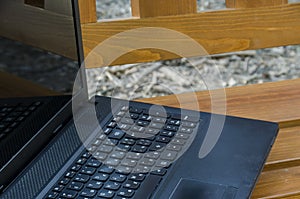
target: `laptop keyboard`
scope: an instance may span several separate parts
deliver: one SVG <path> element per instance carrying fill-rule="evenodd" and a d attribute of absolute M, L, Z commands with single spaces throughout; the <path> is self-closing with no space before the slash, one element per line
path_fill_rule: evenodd
<path fill-rule="evenodd" d="M 45 198 L 49 199 L 60 198 L 75 198 L 79 199 L 90 198 L 96 198 L 100 199 L 109 198 L 123 199 L 132 198 L 149 198 L 156 188 L 166 175 L 173 162 L 180 156 L 183 148 L 187 145 L 192 134 L 199 122 L 198 118 L 187 116 L 182 117 L 177 114 L 164 113 L 165 117 L 161 112 L 156 112 L 150 113 L 146 110 L 137 108 L 124 106 L 113 116 L 103 129 L 103 133 L 99 134 L 74 162 L 48 193 Z"/>
<path fill-rule="evenodd" d="M 1 140 L 11 133 L 16 127 L 36 110 L 42 103 L 43 102 L 37 101 L 33 103 L 32 102 L 28 103 L 10 104 L 0 104 L 0 140 Z"/>

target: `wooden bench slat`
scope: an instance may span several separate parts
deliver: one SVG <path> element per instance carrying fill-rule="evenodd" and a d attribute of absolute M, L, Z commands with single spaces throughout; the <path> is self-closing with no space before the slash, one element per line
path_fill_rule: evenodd
<path fill-rule="evenodd" d="M 272 170 L 280 168 L 285 168 L 300 165 L 300 149 L 299 144 L 296 140 L 300 141 L 300 126 L 295 126 L 297 127 L 293 127 L 281 129 L 273 147 L 269 156 L 266 163 L 264 170 Z"/>
<path fill-rule="evenodd" d="M 275 170 L 271 171 L 262 172 L 252 196 L 252 198 L 281 198 L 289 196 L 294 196 L 300 194 L 300 166 L 296 166 L 298 167 L 293 167 L 282 169 Z"/>
<path fill-rule="evenodd" d="M 96 23 L 86 24 L 82 25 L 82 31 L 85 57 L 98 45 L 106 39 L 121 32 L 137 28 L 150 27 L 161 27 L 171 29 L 187 35 L 202 45 L 208 54 L 212 54 L 262 48 L 286 45 L 300 44 L 300 3 L 279 6 L 262 8 L 229 10 L 208 12 L 186 15 L 171 16 L 111 21 L 105 21 Z M 177 58 L 179 56 L 168 52 L 155 49 L 143 49 L 139 51 L 132 49 L 128 46 L 129 50 L 135 50 L 125 56 L 121 57 L 110 65 L 123 64 Z M 186 46 L 186 42 L 182 42 L 173 37 L 173 42 L 177 44 L 179 49 L 184 49 Z M 100 61 L 95 64 L 87 65 L 88 68 L 106 66 Z M 145 35 L 141 34 L 130 38 L 136 41 L 138 39 L 143 40 Z M 124 47 L 115 45 L 113 50 L 123 49 Z M 199 56 L 204 55 L 196 51 L 194 56 Z M 161 43 L 166 42 L 162 39 Z M 159 40 L 158 37 L 155 41 Z"/>
<path fill-rule="evenodd" d="M 165 16 L 172 15 L 189 14 L 193 13 L 197 13 L 197 0 L 163 0 L 165 1 L 157 0 L 131 0 L 132 15 L 136 17 L 144 18 L 149 17 Z"/>
<path fill-rule="evenodd" d="M 278 82 L 252 85 L 230 88 L 226 88 L 227 102 L 227 115 L 270 121 L 279 122 L 283 126 L 292 126 L 300 123 L 300 79 L 295 80 L 289 80 Z M 179 106 L 178 102 L 174 96 L 164 96 L 166 97 L 161 97 L 139 100 L 141 101 L 176 107 Z M 199 105 L 199 110 L 209 112 L 211 111 L 211 105 L 209 91 L 197 92 L 197 94 Z M 179 94 L 182 104 L 181 108 L 193 109 L 194 105 L 193 98 L 191 101 L 191 94 Z"/>
<path fill-rule="evenodd" d="M 259 7 L 274 6 L 286 4 L 288 3 L 288 0 L 250 0 L 252 1 L 246 0 L 226 0 L 226 6 L 229 8 L 252 8 Z"/>

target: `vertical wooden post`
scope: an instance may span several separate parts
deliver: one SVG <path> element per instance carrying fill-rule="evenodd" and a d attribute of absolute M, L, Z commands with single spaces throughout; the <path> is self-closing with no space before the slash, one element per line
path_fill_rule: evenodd
<path fill-rule="evenodd" d="M 260 7 L 275 6 L 279 5 L 288 4 L 288 0 L 226 0 L 226 4 L 227 8 L 255 8 Z"/>
<path fill-rule="evenodd" d="M 82 24 L 87 23 L 92 23 L 97 22 L 96 7 L 96 0 L 78 0 L 79 4 L 80 16 L 80 20 Z"/>
<path fill-rule="evenodd" d="M 133 16 L 143 18 L 161 16 L 178 15 L 196 13 L 197 11 L 197 0 L 131 0 L 132 14 Z"/>

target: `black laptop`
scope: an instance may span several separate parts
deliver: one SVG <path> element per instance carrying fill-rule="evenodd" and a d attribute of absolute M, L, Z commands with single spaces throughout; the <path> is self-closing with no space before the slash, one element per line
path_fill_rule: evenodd
<path fill-rule="evenodd" d="M 0 183 L 1 191 L 0 198 L 6 199 L 43 198 L 135 198 L 140 199 L 149 198 L 170 199 L 203 198 L 222 199 L 249 198 L 276 137 L 278 130 L 278 125 L 274 123 L 166 107 L 99 96 L 88 98 L 84 67 L 78 66 L 78 75 L 74 74 L 74 90 L 72 96 L 68 95 L 1 99 L 1 118 L 0 122 L 5 121 L 0 135 Z M 79 64 L 83 59 L 83 53 L 80 29 L 78 2 L 73 0 L 74 26 L 77 42 Z M 211 120 L 225 122 L 217 139 L 214 135 Z M 209 142 L 214 143 L 213 147 L 201 154 L 201 148 Z"/>

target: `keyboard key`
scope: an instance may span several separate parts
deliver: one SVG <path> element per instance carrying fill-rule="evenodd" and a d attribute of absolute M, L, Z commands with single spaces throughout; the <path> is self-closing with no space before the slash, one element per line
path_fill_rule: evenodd
<path fill-rule="evenodd" d="M 140 166 L 140 165 L 134 168 L 134 170 L 135 173 L 147 173 L 151 171 L 151 167 L 147 166 Z"/>
<path fill-rule="evenodd" d="M 99 190 L 103 185 L 103 182 L 99 181 L 92 180 L 90 181 L 86 184 L 86 187 L 91 189 L 95 189 Z"/>
<path fill-rule="evenodd" d="M 185 140 L 183 139 L 176 138 L 172 139 L 172 144 L 179 145 L 184 145 L 185 144 Z"/>
<path fill-rule="evenodd" d="M 166 145 L 165 143 L 155 142 L 150 146 L 149 150 L 151 151 L 155 151 L 163 149 Z"/>
<path fill-rule="evenodd" d="M 115 123 L 117 122 L 111 122 L 106 126 L 110 128 L 115 128 L 117 124 Z"/>
<path fill-rule="evenodd" d="M 89 160 L 88 160 L 86 164 L 87 166 L 97 168 L 101 166 L 101 162 L 99 162 L 99 160 L 93 158 Z"/>
<path fill-rule="evenodd" d="M 153 166 L 155 164 L 155 160 L 154 159 L 144 158 L 140 161 L 140 165 L 147 166 Z"/>
<path fill-rule="evenodd" d="M 138 159 L 142 158 L 142 153 L 129 153 L 128 155 L 127 153 L 127 158 L 129 159 L 136 160 L 140 160 Z"/>
<path fill-rule="evenodd" d="M 85 162 L 88 160 L 85 158 L 81 158 L 77 160 L 76 164 L 82 165 L 86 163 Z"/>
<path fill-rule="evenodd" d="M 195 128 L 196 127 L 196 123 L 190 122 L 182 122 L 182 126 L 184 127 L 191 128 Z"/>
<path fill-rule="evenodd" d="M 158 123 L 151 123 L 150 126 L 152 128 L 158 129 L 162 129 L 164 126 L 164 124 Z"/>
<path fill-rule="evenodd" d="M 158 142 L 166 143 L 170 142 L 171 139 L 167 137 L 159 136 L 156 138 L 157 143 Z"/>
<path fill-rule="evenodd" d="M 56 199 L 57 198 L 59 194 L 56 192 L 51 192 L 45 197 L 48 199 Z"/>
<path fill-rule="evenodd" d="M 147 151 L 148 147 L 146 146 L 138 145 L 136 145 L 132 147 L 132 152 L 143 153 Z"/>
<path fill-rule="evenodd" d="M 182 117 L 182 119 L 183 121 L 194 122 L 196 123 L 199 122 L 200 117 L 197 117 L 185 115 L 185 116 Z"/>
<path fill-rule="evenodd" d="M 175 134 L 175 132 L 169 131 L 162 131 L 161 130 L 160 135 L 168 137 L 172 138 L 170 137 L 173 137 Z"/>
<path fill-rule="evenodd" d="M 168 144 L 166 148 L 167 150 L 180 151 L 182 147 L 178 145 L 175 145 L 171 143 L 172 144 Z"/>
<path fill-rule="evenodd" d="M 80 171 L 80 173 L 88 175 L 93 175 L 96 171 L 96 169 L 92 167 L 90 167 L 84 166 Z"/>
<path fill-rule="evenodd" d="M 163 160 L 168 160 L 172 161 L 176 159 L 177 155 L 177 152 L 168 151 L 164 151 L 163 153 L 162 151 L 161 158 Z"/>
<path fill-rule="evenodd" d="M 92 178 L 93 180 L 100 181 L 106 181 L 109 177 L 109 175 L 104 173 L 99 173 L 95 174 Z"/>
<path fill-rule="evenodd" d="M 171 164 L 171 162 L 166 160 L 159 160 L 156 162 L 156 166 L 159 167 L 165 167 L 166 168 L 170 166 Z"/>
<path fill-rule="evenodd" d="M 159 152 L 153 151 L 155 152 L 150 152 L 145 155 L 146 158 L 157 159 L 158 159 L 161 153 Z"/>
<path fill-rule="evenodd" d="M 155 170 L 151 172 L 151 174 L 156 175 L 162 176 L 166 174 L 167 170 L 168 169 L 162 168 L 159 168 L 155 169 Z"/>
<path fill-rule="evenodd" d="M 52 190 L 52 191 L 57 192 L 61 192 L 64 188 L 64 186 L 62 185 L 59 185 L 55 186 Z"/>
<path fill-rule="evenodd" d="M 125 111 L 121 111 L 117 113 L 116 116 L 122 117 L 127 113 Z"/>
<path fill-rule="evenodd" d="M 176 136 L 176 138 L 183 139 L 188 139 L 189 137 L 189 135 L 187 134 L 181 133 L 177 133 Z"/>
<path fill-rule="evenodd" d="M 73 183 L 72 181 L 68 187 L 68 189 L 75 190 L 76 191 L 80 191 L 84 186 L 84 184 L 79 182 L 75 182 L 75 180 Z"/>
<path fill-rule="evenodd" d="M 180 126 L 181 123 L 180 120 L 176 120 L 172 119 L 168 121 L 168 124 L 171 125 Z"/>
<path fill-rule="evenodd" d="M 100 169 L 99 170 L 100 173 L 110 174 L 113 173 L 114 169 L 113 167 L 110 167 L 106 165 L 102 165 Z"/>
<path fill-rule="evenodd" d="M 105 190 L 106 189 L 113 190 L 118 190 L 120 188 L 121 184 L 117 182 L 109 181 L 104 185 Z"/>
<path fill-rule="evenodd" d="M 140 187 L 140 182 L 129 180 L 127 180 L 123 186 L 124 188 L 133 189 L 138 189 L 139 185 Z"/>
<path fill-rule="evenodd" d="M 121 165 L 124 166 L 129 167 L 133 167 L 137 165 L 137 160 L 125 159 L 123 161 L 122 159 Z"/>
<path fill-rule="evenodd" d="M 177 126 L 167 125 L 164 127 L 165 130 L 177 132 L 178 131 L 178 127 Z"/>
<path fill-rule="evenodd" d="M 143 111 L 143 110 L 138 108 L 130 107 L 129 110 L 131 113 L 141 114 Z"/>
<path fill-rule="evenodd" d="M 159 132 L 159 130 L 157 129 L 150 128 L 145 130 L 145 134 L 157 135 Z"/>
<path fill-rule="evenodd" d="M 97 139 L 97 140 L 94 141 L 92 145 L 98 147 L 101 145 L 102 141 Z"/>
<path fill-rule="evenodd" d="M 121 123 L 126 124 L 133 125 L 134 124 L 134 120 L 133 120 L 130 118 L 123 118 L 122 120 L 121 118 Z"/>
<path fill-rule="evenodd" d="M 146 115 L 145 114 L 141 116 L 140 119 L 141 120 L 151 122 L 152 118 L 152 116 Z"/>
<path fill-rule="evenodd" d="M 153 120 L 152 121 L 156 123 L 158 123 L 165 124 L 167 120 L 164 118 L 153 118 Z"/>
<path fill-rule="evenodd" d="M 100 152 L 106 153 L 110 153 L 113 149 L 113 147 L 112 146 L 102 145 L 104 146 L 100 146 L 98 150 Z"/>
<path fill-rule="evenodd" d="M 103 130 L 104 134 L 109 135 L 111 133 L 112 129 L 113 128 L 106 128 Z"/>
<path fill-rule="evenodd" d="M 85 189 L 79 194 L 84 197 L 89 197 L 89 198 L 93 197 L 97 194 L 97 190 L 93 189 L 89 189 L 87 188 Z"/>
<path fill-rule="evenodd" d="M 91 152 L 90 154 L 87 150 L 85 153 L 83 153 L 81 157 L 84 158 L 89 159 L 87 158 L 91 157 Z"/>
<path fill-rule="evenodd" d="M 118 166 L 118 167 L 116 171 L 117 173 L 127 175 L 131 173 L 132 171 L 132 167 L 124 166 Z"/>
<path fill-rule="evenodd" d="M 131 145 L 131 146 L 135 144 L 135 140 L 133 139 L 127 138 L 123 138 L 125 139 L 121 139 L 123 140 L 119 143 L 127 145 Z"/>
<path fill-rule="evenodd" d="M 126 131 L 130 129 L 131 127 L 131 125 L 125 124 L 119 124 L 118 126 L 121 130 Z"/>
<path fill-rule="evenodd" d="M 126 153 L 121 151 L 114 151 L 111 155 L 110 157 L 117 159 L 123 159 L 125 157 Z"/>
<path fill-rule="evenodd" d="M 104 198 L 113 198 L 114 194 L 114 192 L 110 190 L 107 190 L 103 189 L 99 191 L 98 196 Z"/>
<path fill-rule="evenodd" d="M 111 175 L 110 179 L 111 181 L 120 182 L 124 182 L 126 180 L 127 176 L 126 175 L 114 173 L 115 174 Z"/>
<path fill-rule="evenodd" d="M 141 133 L 145 131 L 145 128 L 144 127 L 134 126 L 131 130 L 135 132 L 137 132 Z M 130 135 L 132 134 L 130 133 L 129 133 Z"/>
<path fill-rule="evenodd" d="M 85 183 L 86 182 L 91 178 L 87 175 L 83 174 L 78 173 L 80 174 L 78 174 L 74 177 L 74 181 L 81 182 Z"/>
<path fill-rule="evenodd" d="M 120 161 L 119 159 L 110 158 L 106 160 L 105 161 L 104 163 L 109 166 L 114 166 L 114 167 L 118 165 L 119 165 Z"/>
<path fill-rule="evenodd" d="M 62 197 L 72 199 L 76 197 L 77 193 L 76 191 L 70 190 L 64 190 L 61 194 Z"/>
<path fill-rule="evenodd" d="M 153 143 L 149 140 L 143 139 L 139 139 L 137 142 L 137 145 L 149 146 Z"/>
<path fill-rule="evenodd" d="M 182 128 L 179 128 L 179 132 L 184 133 L 191 134 L 193 131 L 193 129 L 184 127 L 180 127 Z"/>
<path fill-rule="evenodd" d="M 126 114 L 125 117 L 130 118 L 134 120 L 138 118 L 139 116 L 139 114 L 133 113 L 129 113 L 131 114 Z"/>
<path fill-rule="evenodd" d="M 104 161 L 107 157 L 108 155 L 106 153 L 100 152 L 96 152 L 94 155 L 94 156 L 97 160 Z"/>
<path fill-rule="evenodd" d="M 73 178 L 74 177 L 76 173 L 74 171 L 70 171 L 66 173 L 65 176 L 67 178 Z"/>
<path fill-rule="evenodd" d="M 130 180 L 139 181 L 143 181 L 145 179 L 146 175 L 142 173 L 133 173 L 135 174 L 131 174 L 129 177 Z"/>
<path fill-rule="evenodd" d="M 70 179 L 66 178 L 64 178 L 60 180 L 59 183 L 61 185 L 67 185 L 69 183 Z"/>
<path fill-rule="evenodd" d="M 134 194 L 135 193 L 134 190 L 130 189 L 128 189 L 122 188 L 117 194 L 118 196 L 125 197 L 132 197 Z"/>
<path fill-rule="evenodd" d="M 149 125 L 149 122 L 141 120 L 139 122 L 138 120 L 136 124 L 139 126 L 145 127 Z"/>
<path fill-rule="evenodd" d="M 109 134 L 108 138 L 113 139 L 117 139 L 118 140 L 122 139 L 122 138 L 125 134 L 126 133 L 121 130 L 115 129 L 114 129 L 110 135 Z"/>

